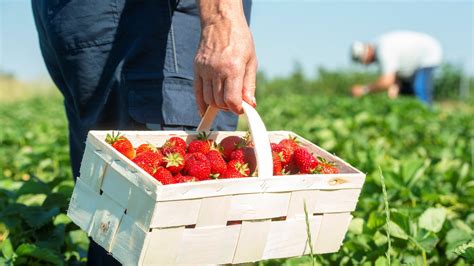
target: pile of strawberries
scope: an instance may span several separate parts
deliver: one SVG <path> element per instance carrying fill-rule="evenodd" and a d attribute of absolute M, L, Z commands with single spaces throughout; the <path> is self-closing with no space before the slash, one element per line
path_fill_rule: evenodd
<path fill-rule="evenodd" d="M 248 177 L 256 175 L 256 160 L 253 146 L 248 133 L 245 137 L 229 136 L 217 143 L 202 132 L 197 138 L 188 144 L 181 137 L 170 137 L 162 147 L 157 147 L 152 144 L 143 144 L 135 149 L 129 140 L 122 135 L 113 133 L 106 136 L 106 142 L 128 158 L 164 185 L 177 183 L 201 181 L 205 180 Z M 329 173 L 338 173 L 338 169 L 333 164 L 320 157 L 316 158 L 305 148 L 300 146 L 295 138 L 290 137 L 277 143 L 271 143 L 273 162 L 273 175 Z"/>

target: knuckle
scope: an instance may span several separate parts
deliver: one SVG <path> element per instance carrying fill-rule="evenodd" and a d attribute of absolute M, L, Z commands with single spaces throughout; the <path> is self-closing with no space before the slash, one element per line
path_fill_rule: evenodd
<path fill-rule="evenodd" d="M 224 74 L 227 76 L 235 76 L 236 73 L 240 71 L 241 67 L 240 61 L 238 60 L 229 60 L 229 61 L 222 63 L 219 67 L 223 73 Z"/>
<path fill-rule="evenodd" d="M 235 99 L 231 97 L 226 97 L 224 100 L 225 104 L 229 107 L 233 109 L 237 109 L 237 108 L 239 105 L 238 101 Z"/>

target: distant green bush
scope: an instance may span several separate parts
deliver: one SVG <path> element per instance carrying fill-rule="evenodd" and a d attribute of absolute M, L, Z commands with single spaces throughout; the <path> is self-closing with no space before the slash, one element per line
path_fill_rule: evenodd
<path fill-rule="evenodd" d="M 261 97 L 269 93 L 281 95 L 289 94 L 308 95 L 324 95 L 328 96 L 333 95 L 349 95 L 351 87 L 355 84 L 365 84 L 374 80 L 378 77 L 378 73 L 372 70 L 368 71 L 364 71 L 349 69 L 329 70 L 322 67 L 318 68 L 315 77 L 308 77 L 304 72 L 300 64 L 296 63 L 292 72 L 288 76 L 282 77 L 277 77 L 269 79 L 263 72 L 259 73 L 257 79 L 257 97 Z M 463 73 L 461 68 L 453 64 L 448 63 L 441 66 L 436 72 L 434 82 L 435 89 L 434 94 L 435 100 L 451 100 L 455 99 L 466 100 L 472 99 L 474 94 L 474 79 L 471 77 L 463 77 Z M 468 86 L 464 96 L 460 91 L 462 86 Z"/>

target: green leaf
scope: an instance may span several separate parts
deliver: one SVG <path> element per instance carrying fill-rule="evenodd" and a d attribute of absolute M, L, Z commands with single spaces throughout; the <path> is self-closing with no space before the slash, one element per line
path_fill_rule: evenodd
<path fill-rule="evenodd" d="M 62 194 L 58 193 L 53 193 L 49 195 L 48 196 L 43 203 L 42 206 L 43 207 L 47 209 L 50 209 L 54 207 L 57 207 L 61 209 L 66 209 L 68 206 L 69 202 L 67 197 Z"/>
<path fill-rule="evenodd" d="M 385 217 L 381 214 L 383 213 L 375 212 L 371 212 L 367 223 L 367 227 L 371 229 L 376 229 L 383 226 L 386 222 Z"/>
<path fill-rule="evenodd" d="M 63 213 L 61 213 L 55 217 L 53 223 L 56 226 L 62 224 L 66 225 L 71 223 L 72 222 L 70 218 L 65 214 Z"/>
<path fill-rule="evenodd" d="M 83 251 L 87 251 L 89 244 L 89 239 L 87 235 L 84 231 L 80 230 L 74 230 L 69 232 L 66 238 L 66 244 L 71 248 L 69 249 L 75 250 L 82 249 Z"/>
<path fill-rule="evenodd" d="M 420 159 L 412 158 L 410 159 L 405 161 L 402 167 L 402 175 L 403 179 L 406 184 L 410 182 L 409 181 L 415 177 L 415 173 L 420 170 L 422 171 L 422 167 L 424 163 L 424 160 Z"/>
<path fill-rule="evenodd" d="M 7 259 L 12 259 L 15 254 L 13 248 L 13 247 L 9 238 L 3 240 L 1 244 L 1 250 L 4 258 L 5 257 Z"/>
<path fill-rule="evenodd" d="M 49 262 L 56 265 L 64 265 L 64 262 L 60 254 L 50 249 L 46 248 L 42 248 L 37 246 L 33 244 L 21 244 L 16 250 L 17 255 L 20 256 L 33 257 L 40 260 L 45 262 Z"/>
<path fill-rule="evenodd" d="M 408 235 L 406 231 L 404 230 L 397 224 L 392 221 L 389 222 L 390 236 L 393 237 L 394 237 L 406 240 L 408 239 Z"/>
<path fill-rule="evenodd" d="M 33 207 L 29 207 L 24 209 L 24 211 L 20 213 L 21 216 L 25 221 L 28 225 L 34 228 L 38 228 L 42 226 L 51 221 L 53 217 L 59 213 L 59 208 L 53 208 L 49 210 L 46 210 L 40 207 L 34 206 Z"/>
<path fill-rule="evenodd" d="M 374 234 L 373 239 L 374 243 L 378 246 L 381 247 L 379 246 L 385 245 L 388 241 L 388 239 L 386 235 L 381 233 L 382 232 L 378 231 Z"/>
<path fill-rule="evenodd" d="M 375 262 L 375 266 L 389 266 L 387 258 L 384 256 L 380 256 L 380 258 L 379 256 Z"/>
<path fill-rule="evenodd" d="M 364 220 L 361 218 L 353 218 L 349 226 L 349 231 L 355 234 L 362 234 L 363 232 Z"/>
<path fill-rule="evenodd" d="M 17 203 L 21 203 L 28 206 L 41 206 L 44 202 L 47 196 L 45 195 L 47 194 L 28 194 L 18 197 L 17 202 Z"/>
<path fill-rule="evenodd" d="M 448 232 L 446 235 L 446 241 L 449 243 L 454 243 L 461 244 L 466 242 L 473 238 L 472 237 L 470 234 L 463 230 L 455 228 L 448 231 Z"/>
<path fill-rule="evenodd" d="M 419 245 L 421 247 L 427 252 L 431 252 L 435 247 L 439 241 L 439 239 L 436 234 L 432 232 L 428 232 L 428 233 L 421 237 L 414 238 Z"/>
<path fill-rule="evenodd" d="M 17 194 L 18 196 L 28 194 L 46 194 L 50 193 L 51 189 L 51 188 L 48 187 L 48 185 L 42 182 L 35 179 L 31 179 L 25 182 L 24 182 L 20 189 L 18 190 Z"/>
<path fill-rule="evenodd" d="M 428 208 L 419 218 L 419 225 L 420 227 L 433 232 L 439 232 L 442 228 L 446 218 L 446 212 L 444 208 Z"/>

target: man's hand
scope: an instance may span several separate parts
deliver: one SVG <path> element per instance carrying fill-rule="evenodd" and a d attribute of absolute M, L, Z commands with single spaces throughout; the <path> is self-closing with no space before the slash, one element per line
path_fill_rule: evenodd
<path fill-rule="evenodd" d="M 201 41 L 195 59 L 194 68 L 195 76 L 194 89 L 199 110 L 202 116 L 209 104 L 223 109 L 228 109 L 238 114 L 243 113 L 242 100 L 255 107 L 255 97 L 257 62 L 252 35 L 250 31 L 243 12 L 242 1 L 238 0 L 207 0 L 198 2 L 200 11 L 201 23 Z"/>
<path fill-rule="evenodd" d="M 367 88 L 366 86 L 360 85 L 354 85 L 352 88 L 352 96 L 357 98 L 362 96 L 368 93 Z"/>

